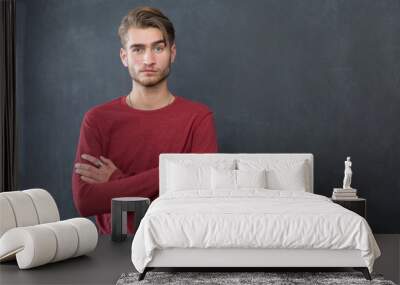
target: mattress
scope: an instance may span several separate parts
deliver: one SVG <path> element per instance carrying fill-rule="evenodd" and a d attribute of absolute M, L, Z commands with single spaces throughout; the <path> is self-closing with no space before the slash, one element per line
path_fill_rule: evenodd
<path fill-rule="evenodd" d="M 306 192 L 294 191 L 255 189 L 243 189 L 239 191 L 223 191 L 216 193 L 199 195 L 199 191 L 170 192 L 154 200 L 140 224 L 132 244 L 132 261 L 136 269 L 141 273 L 152 259 L 156 250 L 179 248 L 180 249 L 219 249 L 226 248 L 237 249 L 241 248 L 252 249 L 310 249 L 359 250 L 366 265 L 372 273 L 373 262 L 379 256 L 380 252 L 369 226 L 364 218 L 334 203 L 326 197 Z"/>

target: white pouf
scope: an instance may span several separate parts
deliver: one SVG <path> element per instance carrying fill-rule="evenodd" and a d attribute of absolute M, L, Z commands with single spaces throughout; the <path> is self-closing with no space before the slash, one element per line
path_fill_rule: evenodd
<path fill-rule="evenodd" d="M 31 189 L 23 191 L 4 192 L 0 193 L 0 262 L 16 259 L 20 269 L 26 269 L 83 255 L 95 249 L 98 241 L 98 234 L 96 226 L 89 219 L 83 218 L 77 218 L 61 221 L 56 203 L 50 194 L 46 190 L 40 189 Z"/>
<path fill-rule="evenodd" d="M 0 237 L 8 230 L 17 227 L 31 226 L 39 224 L 59 221 L 60 218 L 57 206 L 52 196 L 46 190 L 40 189 L 28 189 L 30 190 L 4 192 L 0 193 Z"/>
<path fill-rule="evenodd" d="M 45 264 L 83 255 L 95 249 L 98 239 L 98 235 L 96 227 L 90 220 L 83 218 L 76 218 L 68 220 L 26 227 L 20 227 L 14 228 L 6 232 L 0 239 L 0 261 L 10 260 L 16 257 L 17 262 L 20 269 L 27 269 Z"/>

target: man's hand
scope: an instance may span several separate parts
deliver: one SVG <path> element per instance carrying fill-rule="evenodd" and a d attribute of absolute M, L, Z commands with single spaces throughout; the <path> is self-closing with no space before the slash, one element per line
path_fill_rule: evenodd
<path fill-rule="evenodd" d="M 91 184 L 96 183 L 103 183 L 109 181 L 110 178 L 113 172 L 118 169 L 112 161 L 100 155 L 100 159 L 87 154 L 82 154 L 81 157 L 86 160 L 92 163 L 94 165 L 83 163 L 75 163 L 75 172 L 80 175 L 81 180 Z"/>

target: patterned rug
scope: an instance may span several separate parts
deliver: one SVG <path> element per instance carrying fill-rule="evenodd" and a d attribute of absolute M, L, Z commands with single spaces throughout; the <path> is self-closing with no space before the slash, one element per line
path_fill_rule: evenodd
<path fill-rule="evenodd" d="M 146 274 L 145 280 L 138 281 L 139 273 L 132 273 L 122 274 L 116 284 L 119 285 L 150 284 L 165 285 L 163 284 L 180 285 L 192 284 L 235 285 L 257 284 L 278 285 L 318 284 L 339 285 L 362 284 L 396 285 L 391 281 L 383 279 L 382 275 L 371 274 L 372 281 L 366 280 L 361 272 L 159 272 L 151 271 Z"/>

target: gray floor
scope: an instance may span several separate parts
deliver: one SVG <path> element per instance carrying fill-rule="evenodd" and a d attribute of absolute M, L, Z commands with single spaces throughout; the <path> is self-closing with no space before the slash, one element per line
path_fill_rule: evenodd
<path fill-rule="evenodd" d="M 11 262 L 0 264 L 0 285 L 13 284 L 115 284 L 120 275 L 125 272 L 135 271 L 130 260 L 130 251 L 131 239 L 124 242 L 118 243 L 111 242 L 109 237 L 103 235 L 99 241 L 99 245 L 95 251 L 88 255 L 28 270 L 19 270 L 15 262 Z M 376 235 L 376 238 L 382 252 L 382 256 L 375 263 L 375 272 L 384 274 L 385 278 L 393 281 L 399 285 L 400 279 L 400 235 Z"/>
<path fill-rule="evenodd" d="M 18 270 L 16 262 L 11 262 L 0 264 L 0 285 L 17 284 L 115 284 L 122 273 L 126 272 L 135 271 L 130 259 L 130 249 L 132 238 L 123 242 L 117 243 L 112 242 L 109 236 L 100 236 L 99 242 L 96 250 L 91 253 L 87 256 L 83 256 L 27 270 Z"/>
<path fill-rule="evenodd" d="M 383 274 L 385 277 L 385 279 L 391 280 L 397 284 L 400 284 L 400 234 L 392 235 L 386 235 L 376 234 L 375 237 L 381 251 L 381 257 L 376 260 L 374 267 L 375 272 Z"/>

